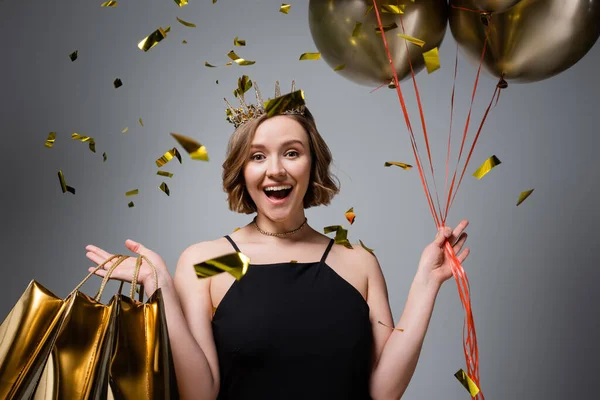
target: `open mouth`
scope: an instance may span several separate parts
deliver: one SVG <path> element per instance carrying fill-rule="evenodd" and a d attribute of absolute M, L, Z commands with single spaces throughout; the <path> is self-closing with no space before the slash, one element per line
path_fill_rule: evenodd
<path fill-rule="evenodd" d="M 267 197 L 274 200 L 282 200 L 288 197 L 292 190 L 292 186 L 287 186 L 283 187 L 277 187 L 264 189 L 264 191 Z"/>

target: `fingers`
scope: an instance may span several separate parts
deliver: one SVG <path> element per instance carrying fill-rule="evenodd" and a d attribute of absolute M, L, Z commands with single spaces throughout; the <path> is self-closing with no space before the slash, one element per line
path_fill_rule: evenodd
<path fill-rule="evenodd" d="M 86 245 L 86 250 L 97 255 L 103 259 L 104 260 L 105 260 L 109 258 L 114 254 L 111 254 L 107 252 L 102 249 L 92 245 Z"/>
<path fill-rule="evenodd" d="M 450 237 L 452 233 L 452 229 L 451 228 L 446 226 L 447 227 L 440 227 L 433 243 L 440 248 L 444 246 L 445 241 Z"/>
<path fill-rule="evenodd" d="M 459 238 L 459 237 L 464 230 L 465 230 L 469 223 L 469 221 L 465 219 L 460 222 L 453 231 L 452 234 L 453 238 Z"/>

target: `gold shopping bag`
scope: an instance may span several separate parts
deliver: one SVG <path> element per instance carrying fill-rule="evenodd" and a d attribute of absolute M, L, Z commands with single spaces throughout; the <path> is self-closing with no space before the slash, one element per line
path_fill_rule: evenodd
<path fill-rule="evenodd" d="M 179 398 L 166 321 L 165 312 L 161 291 L 158 287 L 156 267 L 144 256 L 140 255 L 137 259 L 135 272 L 132 280 L 130 297 L 123 296 L 119 293 L 117 302 L 116 327 L 116 335 L 110 368 L 110 388 L 109 399 L 121 400 L 148 399 L 174 400 Z M 134 299 L 139 271 L 143 258 L 152 268 L 156 290 L 146 303 L 143 303 L 144 288 L 141 284 L 139 301 Z"/>
<path fill-rule="evenodd" d="M 61 299 L 33 279 L 14 307 L 0 326 L 0 398 L 8 400 L 17 399 L 30 399 L 34 392 L 66 315 L 70 313 L 75 299 L 74 291 L 65 299 Z M 94 273 L 90 273 L 80 284 L 76 289 L 82 286 Z M 116 255 L 108 259 L 105 263 L 120 256 Z M 97 268 L 104 267 L 104 263 Z"/>

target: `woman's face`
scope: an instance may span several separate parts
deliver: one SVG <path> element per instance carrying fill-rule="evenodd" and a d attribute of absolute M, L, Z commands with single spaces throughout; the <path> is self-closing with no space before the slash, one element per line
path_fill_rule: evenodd
<path fill-rule="evenodd" d="M 288 218 L 292 213 L 303 212 L 303 200 L 310 182 L 311 166 L 311 156 L 308 136 L 303 127 L 292 118 L 284 116 L 277 116 L 265 120 L 258 128 L 252 141 L 248 160 L 244 168 L 244 177 L 247 189 L 257 208 L 258 212 L 266 216 L 273 221 L 282 221 Z"/>

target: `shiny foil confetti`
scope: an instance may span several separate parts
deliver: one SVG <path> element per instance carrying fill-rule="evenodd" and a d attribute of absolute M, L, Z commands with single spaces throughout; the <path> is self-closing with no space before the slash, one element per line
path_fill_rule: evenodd
<path fill-rule="evenodd" d="M 347 211 L 345 212 L 345 216 L 348 221 L 351 225 L 354 223 L 355 219 L 356 216 L 354 212 L 353 207 L 352 207 Z"/>
<path fill-rule="evenodd" d="M 365 16 L 369 14 L 374 8 L 374 6 L 373 5 L 369 5 L 366 10 L 364 14 Z"/>
<path fill-rule="evenodd" d="M 291 6 L 292 5 L 288 4 L 282 3 L 280 7 L 279 12 L 280 12 L 284 14 L 288 14 L 290 10 Z"/>
<path fill-rule="evenodd" d="M 102 156 L 103 156 L 103 162 L 106 162 L 107 160 L 107 156 L 105 151 Z"/>
<path fill-rule="evenodd" d="M 127 132 L 129 128 L 127 127 L 125 127 L 122 131 L 122 133 L 126 133 Z"/>
<path fill-rule="evenodd" d="M 405 6 L 403 5 L 382 5 L 380 6 L 382 14 L 383 13 L 396 14 L 404 14 L 404 10 Z"/>
<path fill-rule="evenodd" d="M 362 23 L 360 22 L 356 22 L 354 27 L 353 30 L 352 37 L 355 38 L 359 36 L 361 31 L 362 25 Z"/>
<path fill-rule="evenodd" d="M 239 39 L 239 38 L 240 37 L 236 36 L 233 41 L 235 46 L 241 47 L 242 46 L 246 46 L 246 41 L 244 40 Z"/>
<path fill-rule="evenodd" d="M 116 7 L 118 3 L 116 2 L 118 1 L 111 0 L 109 1 L 103 2 L 101 5 L 101 7 Z"/>
<path fill-rule="evenodd" d="M 241 229 L 240 227 L 237 227 L 232 231 L 235 232 Z"/>
<path fill-rule="evenodd" d="M 242 77 L 238 78 L 238 87 L 233 92 L 234 96 L 238 98 L 238 95 L 242 94 L 242 99 L 243 97 L 244 92 L 245 93 L 252 88 L 253 84 L 251 80 L 247 75 L 243 75 Z"/>
<path fill-rule="evenodd" d="M 334 71 L 340 71 L 344 69 L 345 69 L 346 65 L 347 64 L 343 64 L 336 66 L 334 69 Z"/>
<path fill-rule="evenodd" d="M 231 59 L 237 64 L 241 66 L 247 66 L 255 64 L 255 61 L 252 61 L 246 60 L 240 57 L 232 50 L 228 53 L 228 57 Z"/>
<path fill-rule="evenodd" d="M 77 133 L 72 133 L 71 137 L 73 140 L 77 140 L 83 142 L 88 142 L 90 150 L 95 153 L 95 142 L 94 138 L 86 136 L 83 136 Z"/>
<path fill-rule="evenodd" d="M 297 91 L 269 100 L 264 103 L 264 107 L 265 113 L 269 117 L 282 114 L 287 111 L 296 109 L 305 105 L 304 98 L 304 92 L 301 90 L 297 90 Z"/>
<path fill-rule="evenodd" d="M 480 179 L 493 169 L 495 167 L 500 164 L 501 164 L 501 161 L 494 155 L 490 157 L 472 174 L 475 178 Z"/>
<path fill-rule="evenodd" d="M 176 148 L 174 148 L 164 153 L 161 157 L 156 160 L 156 164 L 159 168 L 166 164 L 167 163 L 174 157 L 176 157 L 180 163 L 181 164 L 182 163 L 182 159 L 180 154 Z"/>
<path fill-rule="evenodd" d="M 198 264 L 194 264 L 194 268 L 197 276 L 199 279 L 213 276 L 224 272 L 228 272 L 238 280 L 240 280 L 246 273 L 250 264 L 250 260 L 247 256 L 240 252 L 235 252 L 218 257 Z"/>
<path fill-rule="evenodd" d="M 166 33 L 169 33 L 171 29 L 171 28 L 170 26 L 166 26 L 168 27 L 164 29 L 165 34 Z"/>
<path fill-rule="evenodd" d="M 55 142 L 56 134 L 56 132 L 49 132 L 48 136 L 45 142 L 45 147 L 50 148 L 52 148 Z"/>
<path fill-rule="evenodd" d="M 146 52 L 155 46 L 167 36 L 167 32 L 160 27 L 148 36 L 138 43 L 138 48 Z"/>
<path fill-rule="evenodd" d="M 516 206 L 518 206 L 525 200 L 529 197 L 534 190 L 535 189 L 531 189 L 521 193 L 519 196 L 518 202 L 517 202 Z"/>
<path fill-rule="evenodd" d="M 142 119 L 140 116 L 139 121 L 140 124 L 143 128 L 144 126 L 144 124 Z"/>
<path fill-rule="evenodd" d="M 118 88 L 122 86 L 123 85 L 122 81 L 118 78 L 116 78 L 113 83 L 114 87 L 114 88 Z"/>
<path fill-rule="evenodd" d="M 164 182 L 163 181 L 159 187 L 167 196 L 170 196 L 170 191 L 166 183 Z"/>
<path fill-rule="evenodd" d="M 183 25 L 187 27 L 194 28 L 196 27 L 196 24 L 185 21 L 177 17 L 176 16 L 177 21 L 181 23 Z"/>
<path fill-rule="evenodd" d="M 348 239 L 347 238 L 348 231 L 339 225 L 334 225 L 332 226 L 328 226 L 324 228 L 324 233 L 327 234 L 333 232 L 337 232 L 334 239 L 334 243 L 343 245 L 351 250 L 353 248 Z"/>
<path fill-rule="evenodd" d="M 216 68 L 216 66 L 208 63 L 209 62 L 205 62 L 204 66 L 205 65 L 207 67 L 212 68 Z"/>
<path fill-rule="evenodd" d="M 186 40 L 182 40 L 182 44 L 187 44 L 188 42 Z"/>
<path fill-rule="evenodd" d="M 410 170 L 412 167 L 411 165 L 399 162 L 391 161 L 386 161 L 384 164 L 385 167 L 396 166 L 397 166 L 406 170 Z"/>
<path fill-rule="evenodd" d="M 202 145 L 195 140 L 191 138 L 175 133 L 170 133 L 175 139 L 188 153 L 193 160 L 210 161 L 207 153 L 206 147 Z"/>
<path fill-rule="evenodd" d="M 385 32 L 398 28 L 398 26 L 395 22 L 387 25 L 383 25 L 383 31 Z M 380 34 L 381 32 L 380 28 L 376 26 L 375 31 L 376 33 Z"/>
<path fill-rule="evenodd" d="M 290 260 L 290 263 L 298 263 L 298 261 L 296 260 Z"/>
<path fill-rule="evenodd" d="M 157 175 L 170 178 L 173 177 L 173 173 L 167 172 L 168 171 L 163 171 L 159 170 L 158 172 L 157 170 Z"/>
<path fill-rule="evenodd" d="M 129 191 L 125 193 L 126 197 L 133 196 L 139 194 L 139 189 L 134 189 Z"/>
<path fill-rule="evenodd" d="M 73 53 L 69 54 L 69 58 L 70 58 L 72 62 L 76 60 L 78 57 L 78 50 L 74 51 Z"/>
<path fill-rule="evenodd" d="M 402 332 L 404 332 L 404 329 L 398 328 L 393 327 L 386 324 L 380 321 L 378 321 L 379 324 L 389 328 L 395 330 Z"/>
<path fill-rule="evenodd" d="M 402 38 L 420 47 L 423 47 L 425 43 L 424 41 L 401 33 L 398 33 L 397 36 Z"/>
<path fill-rule="evenodd" d="M 374 249 L 369 248 L 362 242 L 363 241 L 359 239 L 359 242 L 363 248 L 367 251 L 372 254 L 374 254 Z"/>
<path fill-rule="evenodd" d="M 454 374 L 454 375 L 458 380 L 465 388 L 469 393 L 470 393 L 471 397 L 475 397 L 480 391 L 480 390 L 477 386 L 471 379 L 464 371 L 465 370 L 461 369 Z"/>
<path fill-rule="evenodd" d="M 299 60 L 319 60 L 321 56 L 321 53 L 319 52 L 315 52 L 311 53 L 304 53 L 300 55 Z"/>
<path fill-rule="evenodd" d="M 73 195 L 75 194 L 75 190 L 73 187 L 66 185 L 66 184 L 62 170 L 59 170 L 58 173 L 59 180 L 61 187 L 61 189 L 63 193 L 68 192 L 72 193 Z"/>
<path fill-rule="evenodd" d="M 188 5 L 188 0 L 174 0 L 174 1 L 179 7 L 183 7 L 187 5 Z"/>
<path fill-rule="evenodd" d="M 423 56 L 426 67 L 429 74 L 440 68 L 440 63 L 438 49 L 436 46 L 435 48 L 423 53 Z"/>
<path fill-rule="evenodd" d="M 130 208 L 133 208 L 134 206 L 133 200 L 132 202 L 131 200 L 128 204 L 129 209 Z"/>

